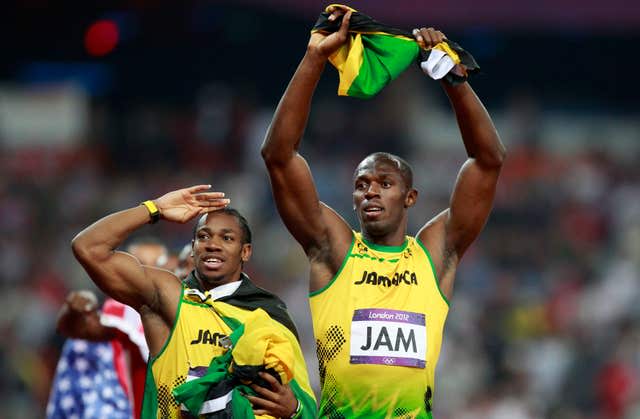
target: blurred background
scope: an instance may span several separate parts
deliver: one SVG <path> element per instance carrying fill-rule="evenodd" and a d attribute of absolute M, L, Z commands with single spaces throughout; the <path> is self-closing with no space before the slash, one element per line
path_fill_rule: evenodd
<path fill-rule="evenodd" d="M 313 383 L 318 387 L 317 366 L 306 297 L 307 261 L 276 214 L 259 148 L 277 102 L 305 50 L 309 30 L 325 3 L 281 0 L 205 1 L 109 1 L 60 4 L 39 0 L 3 3 L 0 22 L 0 369 L 1 418 L 42 418 L 63 338 L 55 333 L 55 316 L 69 290 L 94 287 L 71 253 L 69 242 L 77 232 L 100 217 L 189 184 L 211 183 L 247 216 L 254 231 L 254 257 L 247 270 L 256 282 L 282 296 L 292 311 L 302 335 Z M 466 1 L 436 5 L 427 2 L 370 0 L 349 3 L 380 21 L 402 27 L 435 26 L 473 53 L 484 71 L 471 82 L 492 115 L 508 151 L 491 220 L 460 266 L 439 365 L 434 416 L 439 419 L 636 419 L 640 417 L 640 91 L 634 75 L 640 63 L 640 3 L 624 1 Z M 309 161 L 322 199 L 345 216 L 357 228 L 351 207 L 351 174 L 358 161 L 372 151 L 389 151 L 405 157 L 414 166 L 420 198 L 411 215 L 411 234 L 446 205 L 455 177 L 466 157 L 451 110 L 439 85 L 413 67 L 370 101 L 336 97 L 337 73 L 328 65 L 316 95 L 302 150 Z M 162 222 L 141 232 L 157 236 L 176 252 L 191 239 L 191 227 Z"/>

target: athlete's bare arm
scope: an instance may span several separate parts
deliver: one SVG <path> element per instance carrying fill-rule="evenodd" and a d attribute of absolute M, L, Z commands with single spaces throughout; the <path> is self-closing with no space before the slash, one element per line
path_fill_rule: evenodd
<path fill-rule="evenodd" d="M 149 222 L 150 218 L 149 212 L 144 205 L 139 206 L 112 214 L 103 218 L 80 232 L 72 241 L 72 248 L 76 257 L 99 288 L 109 296 L 140 311 L 144 306 L 161 315 L 167 324 L 172 324 L 180 293 L 180 283 L 170 271 L 140 264 L 139 260 L 127 253 L 114 250 L 134 231 Z M 226 206 L 228 201 L 222 199 L 223 193 L 205 191 L 209 189 L 209 185 L 200 185 L 171 192 L 153 201 L 161 212 L 161 218 L 171 221 L 185 223 L 197 216 Z"/>
<path fill-rule="evenodd" d="M 452 294 L 455 272 L 458 262 L 466 250 L 479 234 L 485 224 L 492 209 L 498 178 L 506 152 L 490 117 L 485 108 L 469 84 L 465 82 L 455 87 L 443 81 L 443 88 L 448 96 L 456 117 L 468 158 L 459 173 L 450 200 L 450 206 L 423 227 L 417 235 L 431 252 L 442 292 L 449 298 Z M 423 28 L 415 34 L 417 40 L 432 44 L 440 42 L 444 36 L 441 32 Z"/>
<path fill-rule="evenodd" d="M 269 173 L 274 196 L 278 210 L 285 224 L 296 240 L 300 243 L 311 262 L 311 291 L 318 289 L 327 283 L 337 271 L 350 245 L 352 233 L 347 223 L 331 209 L 320 202 L 310 169 L 305 160 L 297 151 L 308 119 L 313 93 L 329 56 L 347 40 L 347 31 L 351 13 L 349 11 L 344 17 L 340 30 L 330 35 L 315 33 L 311 35 L 306 53 L 289 84 L 278 106 L 262 147 L 262 154 Z M 343 14 L 342 10 L 336 9 L 332 19 L 336 19 Z"/>
<path fill-rule="evenodd" d="M 70 292 L 58 315 L 56 328 L 59 333 L 67 337 L 95 341 L 106 341 L 112 339 L 115 335 L 114 329 L 105 326 L 100 323 L 100 316 L 98 312 L 97 299 L 93 292 L 86 290 Z"/>

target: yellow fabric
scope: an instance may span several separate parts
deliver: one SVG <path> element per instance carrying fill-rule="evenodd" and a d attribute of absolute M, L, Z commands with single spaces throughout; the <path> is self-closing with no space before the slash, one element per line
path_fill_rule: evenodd
<path fill-rule="evenodd" d="M 354 34 L 350 33 L 347 42 L 343 45 L 329 57 L 329 61 L 333 64 L 341 75 L 338 90 L 338 95 L 346 95 L 353 82 L 358 75 L 363 61 L 363 46 L 361 34 Z"/>
<path fill-rule="evenodd" d="M 455 64 L 459 64 L 461 61 L 459 56 L 456 51 L 451 48 L 446 42 L 442 42 L 437 44 L 431 49 L 437 49 L 442 51 L 446 53 L 455 63 Z"/>
<path fill-rule="evenodd" d="M 392 417 L 396 408 L 408 413 L 406 417 L 426 417 L 425 406 L 433 391 L 435 370 L 440 351 L 445 320 L 448 313 L 448 303 L 440 291 L 428 253 L 415 238 L 408 236 L 404 246 L 392 247 L 377 246 L 365 242 L 360 233 L 354 233 L 354 241 L 340 271 L 328 286 L 310 295 L 310 303 L 322 382 L 321 416 L 337 412 L 347 417 L 380 418 Z M 353 363 L 352 331 L 356 310 L 365 311 L 410 312 L 419 317 L 424 315 L 423 331 L 426 327 L 426 342 L 416 342 L 425 347 L 424 368 L 377 363 Z M 392 335 L 391 342 L 397 342 Z"/>
<path fill-rule="evenodd" d="M 335 7 L 346 8 L 349 10 L 353 12 L 356 12 L 357 10 L 346 5 L 340 4 L 334 4 L 336 3 L 328 5 L 325 9 L 326 10 L 324 11 L 329 13 L 331 8 Z"/>
<path fill-rule="evenodd" d="M 171 392 L 173 388 L 185 382 L 190 368 L 202 367 L 206 369 L 211 362 L 212 358 L 221 355 L 226 351 L 223 338 L 229 335 L 231 330 L 221 317 L 229 317 L 243 323 L 253 315 L 253 311 L 242 309 L 223 302 L 207 302 L 212 305 L 203 304 L 200 291 L 184 289 L 174 328 L 164 347 L 158 355 L 149 361 L 153 380 L 144 385 L 156 385 L 158 402 L 157 419 L 180 419 L 180 409 Z M 293 375 L 302 389 L 313 398 L 313 392 L 310 385 L 305 361 L 296 337 L 289 329 L 274 320 L 271 325 L 275 333 L 291 342 Z M 194 295 L 189 295 L 190 290 Z M 292 373 L 287 372 L 287 377 Z"/>
<path fill-rule="evenodd" d="M 288 383 L 293 377 L 295 365 L 295 358 L 293 348 L 289 340 L 275 324 L 276 323 L 263 309 L 257 309 L 245 319 L 245 325 L 244 332 L 232 351 L 234 362 L 239 366 L 256 366 L 263 365 L 267 369 L 274 369 L 279 375 L 283 384 Z"/>
<path fill-rule="evenodd" d="M 183 296 L 174 328 L 165 346 L 158 356 L 149 361 L 157 391 L 158 405 L 157 417 L 164 419 L 180 418 L 180 407 L 171 394 L 173 388 L 185 382 L 190 367 L 208 367 L 212 358 L 222 355 L 226 350 L 220 341 L 223 336 L 228 336 L 231 330 L 220 317 L 209 306 L 197 303 Z"/>

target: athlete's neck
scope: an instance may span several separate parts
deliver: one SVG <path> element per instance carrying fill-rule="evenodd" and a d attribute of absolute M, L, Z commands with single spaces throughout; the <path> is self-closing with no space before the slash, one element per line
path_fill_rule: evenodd
<path fill-rule="evenodd" d="M 197 280 L 202 290 L 207 291 L 211 290 L 219 286 L 227 284 L 241 280 L 242 276 L 242 271 L 240 270 L 228 276 L 224 276 L 213 278 L 211 278 L 208 280 L 203 279 L 197 270 L 194 273 Z"/>
<path fill-rule="evenodd" d="M 406 237 L 406 231 L 399 229 L 398 230 L 393 232 L 393 233 L 381 235 L 372 235 L 371 233 L 364 230 L 361 231 L 362 236 L 366 241 L 377 245 L 386 246 L 400 246 L 404 244 Z"/>

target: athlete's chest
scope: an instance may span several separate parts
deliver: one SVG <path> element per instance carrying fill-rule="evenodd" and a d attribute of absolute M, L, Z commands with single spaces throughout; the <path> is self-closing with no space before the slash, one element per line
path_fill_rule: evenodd
<path fill-rule="evenodd" d="M 216 352 L 222 351 L 229 346 L 228 337 L 232 330 L 222 317 L 215 312 L 212 308 L 204 305 L 192 305 L 188 304 L 182 308 L 176 331 L 175 332 L 181 336 L 182 343 L 189 348 L 196 349 L 205 349 L 207 350 L 217 348 Z"/>
<path fill-rule="evenodd" d="M 370 252 L 355 252 L 350 254 L 340 279 L 342 286 L 350 288 L 353 296 L 357 298 L 359 296 L 363 298 L 379 296 L 390 298 L 394 295 L 405 295 L 420 292 L 430 278 L 430 272 L 424 268 L 424 264 L 420 257 L 412 249 L 407 249 L 403 252 L 396 254 Z"/>

